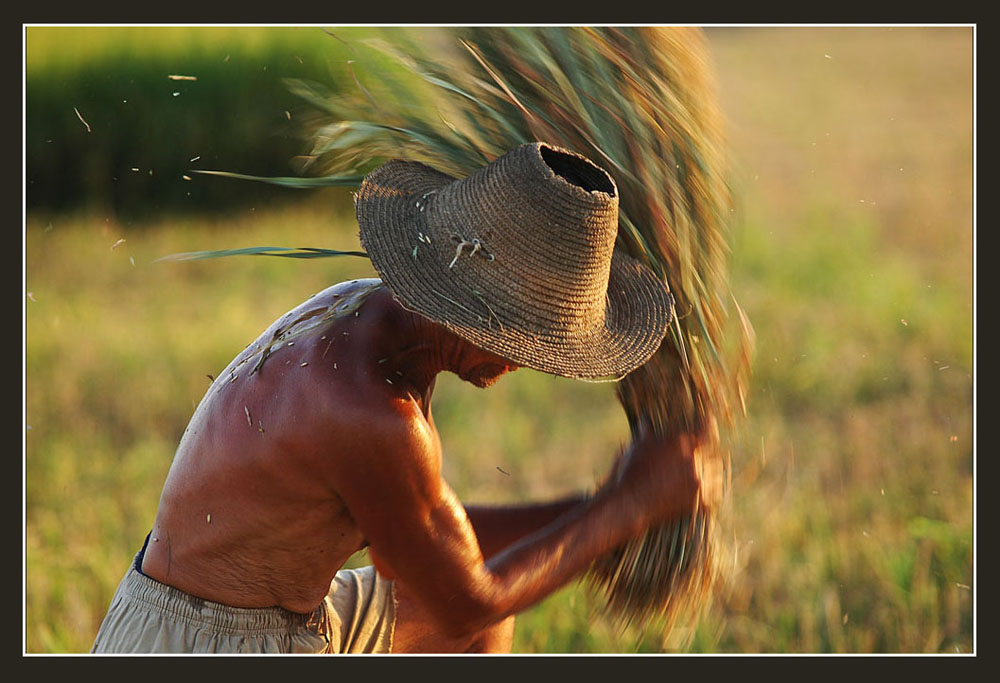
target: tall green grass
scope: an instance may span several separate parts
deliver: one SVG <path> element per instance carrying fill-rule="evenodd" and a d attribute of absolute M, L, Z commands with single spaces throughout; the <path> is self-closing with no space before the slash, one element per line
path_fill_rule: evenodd
<path fill-rule="evenodd" d="M 973 647 L 974 486 L 971 149 L 971 35 L 968 29 L 713 29 L 710 33 L 740 172 L 733 252 L 733 286 L 756 329 L 758 350 L 745 423 L 734 453 L 731 509 L 727 511 L 730 581 L 691 633 L 679 632 L 677 642 L 661 643 L 654 633 L 617 632 L 598 617 L 584 587 L 569 586 L 519 617 L 514 646 L 518 652 L 661 652 L 691 636 L 688 652 L 970 652 Z M 87 651 L 113 590 L 150 525 L 174 447 L 209 379 L 278 315 L 331 282 L 372 274 L 363 259 L 292 260 L 251 257 L 180 263 L 152 263 L 167 253 L 265 244 L 349 248 L 358 244 L 346 194 L 326 190 L 286 208 L 243 207 L 224 218 L 180 217 L 143 224 L 120 223 L 105 213 L 28 217 L 26 229 L 25 648 L 32 653 Z M 610 386 L 560 380 L 521 369 L 484 392 L 446 376 L 436 389 L 434 410 L 445 448 L 445 475 L 464 499 L 490 502 L 544 498 L 592 486 L 629 432 Z"/>
<path fill-rule="evenodd" d="M 290 175 L 299 168 L 294 160 L 308 149 L 303 120 L 307 116 L 302 101 L 290 92 L 283 79 L 292 78 L 336 81 L 330 66 L 346 62 L 342 44 L 319 28 L 147 27 L 30 27 L 26 28 L 25 81 L 26 201 L 32 211 L 61 212 L 113 208 L 122 219 L 151 220 L 170 213 L 224 211 L 245 203 L 284 196 L 273 188 L 236 183 L 197 184 L 187 181 L 192 169 L 223 169 L 263 175 Z"/>

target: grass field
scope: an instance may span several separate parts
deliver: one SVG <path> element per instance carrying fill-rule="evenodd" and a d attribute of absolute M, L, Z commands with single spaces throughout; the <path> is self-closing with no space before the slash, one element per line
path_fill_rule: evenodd
<path fill-rule="evenodd" d="M 737 163 L 738 208 L 734 214 L 733 289 L 756 329 L 757 353 L 747 419 L 734 438 L 732 499 L 727 521 L 729 581 L 693 628 L 664 643 L 655 633 L 618 632 L 598 616 L 585 588 L 570 585 L 519 618 L 515 652 L 706 652 L 767 653 L 972 652 L 974 647 L 974 349 L 972 32 L 971 28 L 717 28 L 709 31 Z M 150 525 L 174 447 L 209 379 L 279 314 L 334 281 L 372 274 L 367 261 L 240 258 L 185 263 L 153 263 L 163 255 L 183 251 L 256 245 L 355 247 L 357 233 L 345 194 L 330 191 L 288 207 L 249 206 L 225 218 L 176 218 L 149 224 L 121 224 L 111 215 L 27 216 L 25 231 L 25 652 L 68 653 L 88 650 L 113 591 Z M 434 399 L 444 445 L 446 477 L 465 500 L 482 502 L 541 498 L 592 486 L 629 432 L 611 388 L 520 371 L 483 392 L 445 376 Z"/>

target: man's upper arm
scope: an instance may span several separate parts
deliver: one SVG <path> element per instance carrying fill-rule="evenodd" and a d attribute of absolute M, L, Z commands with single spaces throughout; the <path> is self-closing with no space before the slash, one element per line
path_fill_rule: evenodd
<path fill-rule="evenodd" d="M 463 617 L 490 608 L 480 603 L 487 597 L 492 576 L 485 567 L 476 537 L 460 501 L 441 476 L 439 444 L 436 437 L 414 406 L 402 404 L 397 414 L 376 420 L 376 428 L 352 438 L 353 443 L 340 445 L 333 472 L 335 486 L 382 568 L 404 583 L 425 604 L 425 608 L 441 617 L 445 623 L 451 620 L 461 624 Z"/>

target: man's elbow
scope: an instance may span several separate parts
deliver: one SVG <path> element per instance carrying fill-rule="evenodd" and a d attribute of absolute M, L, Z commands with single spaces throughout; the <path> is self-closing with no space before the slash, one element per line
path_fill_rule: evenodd
<path fill-rule="evenodd" d="M 442 609 L 435 610 L 435 616 L 442 633 L 450 638 L 459 639 L 473 637 L 507 617 L 511 613 L 499 600 L 486 597 L 463 595 L 454 595 L 442 605 Z"/>

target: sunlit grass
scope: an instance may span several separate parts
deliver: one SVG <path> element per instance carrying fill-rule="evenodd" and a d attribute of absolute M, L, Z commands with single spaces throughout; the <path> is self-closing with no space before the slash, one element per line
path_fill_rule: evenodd
<path fill-rule="evenodd" d="M 136 57 L 173 56 L 181 62 L 186 55 L 208 49 L 218 49 L 218 45 L 230 45 L 241 54 L 249 55 L 270 50 L 275 44 L 283 42 L 311 52 L 315 46 L 332 40 L 319 26 L 274 28 L 245 26 L 66 26 L 27 26 L 25 36 L 26 50 L 25 61 L 28 74 L 47 69 L 71 68 L 89 60 L 102 60 L 114 55 L 124 59 Z"/>

